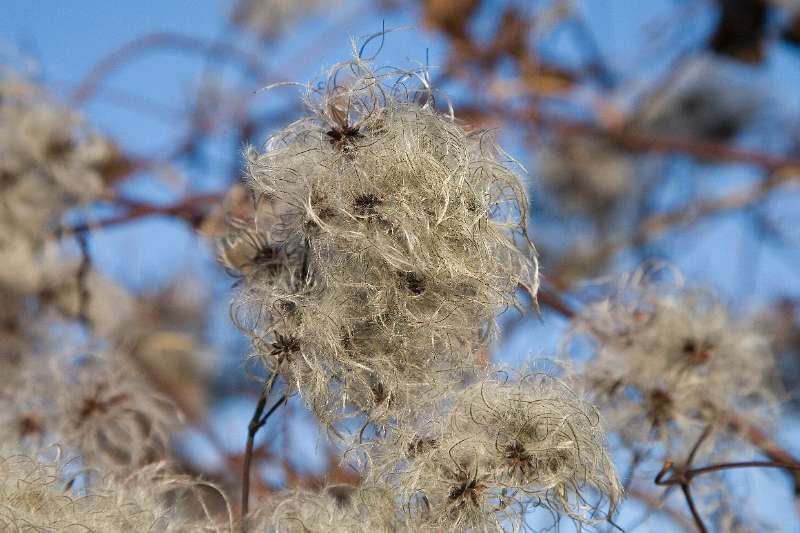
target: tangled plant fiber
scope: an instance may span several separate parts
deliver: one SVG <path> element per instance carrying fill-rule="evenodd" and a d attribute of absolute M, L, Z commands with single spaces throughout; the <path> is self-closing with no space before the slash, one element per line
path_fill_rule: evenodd
<path fill-rule="evenodd" d="M 642 269 L 620 280 L 609 298 L 587 306 L 573 324 L 572 339 L 583 336 L 593 343 L 592 357 L 582 370 L 597 403 L 609 418 L 611 430 L 619 431 L 628 444 L 639 445 L 660 441 L 670 449 L 690 446 L 708 425 L 723 431 L 731 412 L 750 419 L 767 420 L 776 414 L 780 386 L 775 378 L 775 362 L 767 339 L 730 316 L 722 304 L 708 291 L 684 285 L 680 280 L 660 282 L 657 275 L 664 271 Z"/>
<path fill-rule="evenodd" d="M 452 394 L 445 409 L 401 431 L 387 445 L 376 471 L 390 479 L 425 529 L 502 531 L 504 523 L 519 528 L 524 524 L 527 512 L 537 508 L 545 509 L 555 516 L 565 515 L 580 523 L 597 523 L 606 517 L 599 509 L 604 501 L 609 505 L 609 517 L 621 498 L 622 490 L 612 462 L 605 448 L 604 434 L 599 414 L 564 382 L 546 373 L 520 374 L 511 379 L 504 373 L 496 373 Z"/>
<path fill-rule="evenodd" d="M 485 132 L 470 132 L 437 109 L 424 72 L 373 69 L 367 61 L 357 58 L 335 65 L 321 82 L 305 87 L 306 116 L 270 137 L 263 152 L 248 150 L 247 180 L 256 201 L 271 203 L 268 231 L 255 227 L 250 230 L 264 245 L 258 256 L 268 268 L 250 268 L 235 312 L 238 322 L 253 336 L 255 350 L 270 370 L 277 371 L 302 394 L 324 421 L 337 418 L 351 406 L 377 420 L 388 419 L 438 382 L 451 383 L 476 364 L 474 354 L 495 332 L 495 316 L 506 307 L 517 305 L 516 292 L 521 285 L 534 295 L 537 287 L 537 262 L 526 232 L 527 202 L 521 180 L 509 160 Z"/>
<path fill-rule="evenodd" d="M 58 461 L 48 461 L 7 451 L 0 458 L 0 530 L 22 532 L 57 531 L 66 533 L 92 531 L 125 532 L 136 533 L 144 531 L 187 532 L 215 532 L 230 531 L 230 524 L 218 525 L 206 517 L 196 519 L 186 498 L 199 488 L 197 483 L 170 474 L 163 464 L 152 464 L 127 477 L 107 477 L 90 488 L 81 488 L 80 478 L 68 478 L 63 464 Z M 197 493 L 196 498 L 189 498 L 200 510 L 199 514 L 204 515 L 204 504 Z"/>
<path fill-rule="evenodd" d="M 408 530 L 394 499 L 388 489 L 375 486 L 365 486 L 333 485 L 318 493 L 299 491 L 289 491 L 262 506 L 251 519 L 248 531 L 260 533 L 348 533 L 352 532 L 375 533 L 399 533 Z"/>

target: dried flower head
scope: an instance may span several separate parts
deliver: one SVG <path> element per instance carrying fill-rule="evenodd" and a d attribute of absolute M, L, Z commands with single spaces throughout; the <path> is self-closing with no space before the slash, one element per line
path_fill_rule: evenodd
<path fill-rule="evenodd" d="M 253 32 L 265 40 L 272 40 L 279 36 L 290 28 L 301 17 L 306 16 L 312 12 L 321 10 L 326 7 L 332 8 L 339 2 L 335 0 L 239 0 L 236 4 L 231 16 L 234 23 Z"/>
<path fill-rule="evenodd" d="M 593 523 L 605 518 L 600 508 L 605 501 L 612 513 L 623 493 L 607 450 L 599 414 L 564 382 L 548 374 L 531 372 L 510 380 L 505 373 L 488 376 L 450 396 L 446 413 L 437 413 L 422 423 L 401 430 L 385 451 L 377 452 L 377 476 L 388 476 L 419 519 L 430 528 L 493 530 L 502 530 L 502 524 L 522 525 L 528 511 L 543 508 L 555 515 L 569 517 L 580 523 Z"/>
<path fill-rule="evenodd" d="M 611 142 L 601 139 L 583 136 L 564 138 L 551 145 L 544 146 L 537 154 L 537 171 L 544 184 L 561 199 L 565 207 L 573 211 L 599 218 L 609 216 L 618 202 L 629 192 L 634 179 L 634 169 L 626 154 Z"/>
<path fill-rule="evenodd" d="M 257 533 L 353 533 L 399 533 L 407 530 L 398 507 L 390 492 L 385 488 L 374 486 L 362 486 L 356 487 L 339 485 L 329 487 L 318 493 L 299 491 L 277 494 L 253 514 L 249 521 L 248 532 Z"/>
<path fill-rule="evenodd" d="M 685 286 L 681 283 L 658 283 L 653 273 L 642 270 L 622 279 L 608 299 L 588 306 L 574 322 L 573 336 L 586 335 L 593 343 L 593 356 L 584 369 L 587 385 L 608 417 L 612 429 L 620 432 L 631 443 L 663 442 L 670 445 L 680 442 L 686 447 L 709 424 L 722 430 L 732 410 L 745 417 L 774 414 L 779 387 L 774 378 L 774 360 L 767 339 L 732 318 L 718 300 L 705 290 Z"/>
<path fill-rule="evenodd" d="M 88 464 L 99 466 L 106 470 L 120 469 L 125 470 L 134 469 L 165 458 L 169 443 L 170 427 L 174 427 L 176 416 L 171 405 L 143 383 L 135 371 L 119 358 L 113 356 L 111 360 L 92 359 L 71 369 L 59 392 L 58 407 L 59 412 L 57 432 L 64 444 L 77 449 Z"/>
<path fill-rule="evenodd" d="M 650 100 L 637 120 L 637 127 L 648 132 L 672 136 L 720 142 L 726 142 L 734 138 L 756 117 L 759 110 L 765 107 L 764 97 L 751 85 L 752 81 L 731 65 L 704 58 L 700 61 L 689 62 L 678 78 L 654 98 Z"/>
<path fill-rule="evenodd" d="M 91 201 L 101 192 L 103 184 L 103 171 L 112 159 L 118 158 L 118 154 L 109 142 L 87 129 L 75 113 L 53 102 L 41 89 L 12 73 L 0 68 L 0 198 L 0 259 L 4 266 L 0 279 L 0 284 L 18 291 L 27 292 L 37 289 L 41 277 L 38 257 L 42 242 L 51 237 L 59 218 L 67 209 Z"/>
<path fill-rule="evenodd" d="M 280 371 L 320 412 L 329 414 L 352 402 L 375 415 L 393 400 L 397 404 L 409 386 L 473 365 L 467 356 L 495 332 L 494 317 L 507 306 L 516 305 L 515 291 L 521 285 L 536 293 L 537 271 L 533 248 L 526 234 L 527 201 L 521 179 L 485 132 L 469 132 L 433 107 L 433 96 L 425 83 L 414 89 L 413 80 L 427 80 L 423 72 L 374 71 L 366 61 L 358 58 L 334 66 L 322 82 L 309 85 L 305 99 L 307 115 L 269 138 L 263 153 L 249 150 L 247 176 L 254 196 L 272 202 L 278 219 L 271 229 L 276 248 L 289 259 L 281 274 L 249 281 L 241 294 L 239 309 L 250 309 L 241 322 L 256 321 L 251 329 L 257 352 L 270 368 Z M 278 349 L 289 338 L 293 350 Z"/>
<path fill-rule="evenodd" d="M 153 465 L 127 477 L 104 477 L 93 483 L 93 476 L 78 475 L 81 481 L 69 477 L 61 462 L 35 458 L 6 450 L 0 457 L 0 528 L 4 531 L 57 531 L 67 533 L 91 531 L 107 531 L 131 533 L 144 531 L 185 532 L 217 532 L 230 531 L 230 514 L 218 524 L 205 515 L 203 502 L 195 492 L 195 497 L 187 499 L 199 484 L 183 477 L 171 475 L 162 465 Z"/>

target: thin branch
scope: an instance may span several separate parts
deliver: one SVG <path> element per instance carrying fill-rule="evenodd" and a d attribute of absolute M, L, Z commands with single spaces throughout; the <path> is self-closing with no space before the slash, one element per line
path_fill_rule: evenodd
<path fill-rule="evenodd" d="M 557 292 L 544 288 L 540 287 L 537 296 L 538 303 L 555 311 L 569 319 L 575 317 L 576 313 L 562 298 Z"/>
<path fill-rule="evenodd" d="M 164 32 L 156 32 L 135 39 L 121 46 L 110 53 L 95 66 L 86 76 L 83 81 L 74 91 L 70 98 L 73 104 L 80 104 L 93 95 L 111 73 L 123 64 L 148 51 L 169 48 L 225 59 L 230 58 L 242 64 L 250 76 L 260 81 L 267 80 L 267 70 L 258 59 L 250 54 L 232 45 L 216 42 L 210 42 L 202 38 L 174 33 Z"/>
<path fill-rule="evenodd" d="M 595 75 L 600 84 L 606 89 L 612 89 L 616 82 L 616 77 L 606 62 L 603 57 L 602 51 L 593 34 L 592 31 L 586 23 L 581 14 L 576 12 L 571 19 L 571 27 L 576 38 L 583 47 L 589 56 L 589 64 L 586 70 L 590 73 Z"/>
<path fill-rule="evenodd" d="M 205 193 L 190 196 L 176 203 L 168 205 L 156 205 L 136 202 L 128 200 L 123 203 L 130 209 L 128 211 L 120 215 L 64 228 L 63 235 L 78 234 L 88 231 L 126 223 L 150 216 L 173 216 L 181 218 L 193 224 L 203 217 L 201 207 L 211 204 L 219 203 L 224 199 L 226 192 Z"/>
<path fill-rule="evenodd" d="M 790 171 L 777 172 L 755 185 L 719 198 L 714 198 L 693 203 L 666 213 L 655 214 L 643 221 L 631 235 L 625 235 L 609 239 L 596 247 L 595 253 L 596 257 L 609 258 L 615 253 L 632 244 L 641 246 L 662 234 L 679 226 L 684 226 L 708 217 L 749 207 L 764 199 L 769 194 L 782 185 L 800 181 L 800 166 L 797 173 Z M 563 263 L 569 263 L 575 259 L 570 255 Z M 561 270 L 565 265 L 561 265 L 557 270 Z"/>
<path fill-rule="evenodd" d="M 675 470 L 674 464 L 670 461 L 666 461 L 664 465 L 655 478 L 655 483 L 660 486 L 670 486 L 684 484 L 692 481 L 694 477 L 710 473 L 718 472 L 731 469 L 750 468 L 776 468 L 800 471 L 800 464 L 792 463 L 779 463 L 772 461 L 748 461 L 720 463 L 696 468 Z M 665 479 L 666 475 L 672 471 L 671 477 Z"/>
<path fill-rule="evenodd" d="M 265 425 L 272 414 L 281 406 L 286 403 L 289 394 L 283 394 L 273 406 L 264 415 L 263 413 L 272 390 L 277 375 L 273 374 L 264 386 L 261 393 L 252 417 L 248 427 L 248 433 L 243 464 L 241 504 L 241 514 L 242 526 L 249 511 L 250 479 L 250 473 L 253 454 L 255 436 L 261 428 Z"/>
<path fill-rule="evenodd" d="M 717 472 L 722 470 L 744 468 L 776 468 L 800 471 L 800 464 L 792 463 L 779 463 L 772 461 L 744 461 L 740 462 L 733 462 L 716 464 L 703 467 L 695 468 L 687 472 L 690 477 L 694 477 L 703 474 Z"/>
<path fill-rule="evenodd" d="M 783 448 L 756 426 L 747 422 L 738 416 L 728 414 L 729 426 L 736 432 L 744 437 L 755 446 L 760 449 L 763 454 L 775 463 L 790 464 L 800 464 L 800 460 Z M 795 500 L 800 499 L 800 471 L 794 470 L 788 472 L 792 475 L 794 487 Z"/>
<path fill-rule="evenodd" d="M 80 264 L 76 275 L 79 301 L 78 306 L 78 319 L 86 328 L 91 328 L 91 319 L 89 315 L 89 308 L 91 295 L 87 283 L 92 263 L 88 240 L 88 235 L 84 232 L 77 232 L 75 236 L 80 250 L 81 258 Z"/>
<path fill-rule="evenodd" d="M 710 427 L 708 427 L 696 442 L 683 466 L 677 468 L 671 460 L 667 460 L 655 477 L 654 481 L 656 485 L 665 487 L 680 486 L 690 511 L 700 533 L 706 533 L 708 530 L 695 504 L 690 487 L 694 478 L 701 475 L 733 469 L 746 468 L 777 468 L 800 471 L 800 464 L 795 462 L 785 463 L 770 461 L 750 461 L 719 463 L 695 468 L 691 466 L 700 447 L 710 433 Z"/>
<path fill-rule="evenodd" d="M 667 154 L 681 154 L 698 159 L 751 165 L 772 172 L 789 169 L 800 171 L 800 158 L 782 156 L 738 148 L 722 143 L 716 143 L 682 137 L 648 134 L 620 126 L 602 126 L 589 121 L 566 118 L 542 111 L 534 107 L 523 113 L 510 114 L 502 109 L 495 110 L 501 115 L 515 122 L 533 123 L 548 128 L 564 136 L 589 136 L 605 138 L 631 151 Z"/>
<path fill-rule="evenodd" d="M 697 509 L 691 494 L 690 487 L 688 483 L 686 484 L 681 484 L 681 488 L 693 518 L 698 529 L 702 533 L 707 533 L 708 530 L 702 518 Z"/>

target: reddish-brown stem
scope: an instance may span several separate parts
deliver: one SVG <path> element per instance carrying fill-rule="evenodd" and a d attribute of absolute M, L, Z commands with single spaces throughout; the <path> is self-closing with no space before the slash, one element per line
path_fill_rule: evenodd
<path fill-rule="evenodd" d="M 786 168 L 800 170 L 800 158 L 786 157 L 738 148 L 725 144 L 708 142 L 696 139 L 644 133 L 620 126 L 602 126 L 586 121 L 569 119 L 545 112 L 533 107 L 525 115 L 508 116 L 512 120 L 518 120 L 523 116 L 534 123 L 552 130 L 564 136 L 590 136 L 608 139 L 623 147 L 632 151 L 666 154 L 681 154 L 691 156 L 700 160 L 708 160 L 753 165 L 771 173 Z"/>
<path fill-rule="evenodd" d="M 770 461 L 749 461 L 721 463 L 694 468 L 690 467 L 695 454 L 707 434 L 706 431 L 693 449 L 684 467 L 676 469 L 672 461 L 666 461 L 654 480 L 657 485 L 667 487 L 678 485 L 682 491 L 690 511 L 699 531 L 703 533 L 709 531 L 697 509 L 691 494 L 690 486 L 694 478 L 701 475 L 733 469 L 746 468 L 777 468 L 800 471 L 800 464 L 794 463 L 781 463 Z"/>
<path fill-rule="evenodd" d="M 759 428 L 734 415 L 729 415 L 729 426 L 736 432 L 740 434 L 754 445 L 760 449 L 763 454 L 775 463 L 792 464 L 800 464 L 800 460 L 781 447 L 768 436 Z M 791 472 L 793 479 L 795 496 L 800 498 L 800 471 L 794 470 Z"/>
<path fill-rule="evenodd" d="M 677 226 L 684 225 L 715 215 L 749 207 L 761 200 L 781 185 L 800 179 L 800 166 L 797 173 L 789 172 L 777 172 L 755 185 L 720 198 L 714 198 L 693 203 L 666 213 L 662 213 L 651 216 L 640 223 L 636 231 L 631 234 L 610 239 L 596 246 L 595 256 L 599 258 L 607 258 L 631 244 L 640 245 L 652 240 L 663 233 Z M 568 257 L 566 263 L 573 261 L 573 257 Z"/>
<path fill-rule="evenodd" d="M 573 318 L 575 315 L 575 311 L 567 305 L 558 293 L 541 287 L 537 295 L 537 300 L 540 304 L 557 312 L 566 318 Z"/>
<path fill-rule="evenodd" d="M 79 297 L 78 312 L 78 318 L 81 323 L 89 329 L 91 326 L 89 312 L 89 308 L 91 295 L 87 283 L 88 277 L 90 273 L 92 262 L 87 235 L 85 232 L 79 232 L 75 234 L 81 255 L 81 259 L 77 274 L 77 285 Z"/>
<path fill-rule="evenodd" d="M 88 223 L 84 223 L 65 228 L 63 234 L 76 234 L 120 224 L 151 216 L 175 216 L 187 220 L 192 223 L 196 222 L 202 215 L 202 208 L 207 205 L 221 202 L 224 198 L 226 192 L 216 192 L 212 193 L 206 193 L 190 196 L 176 203 L 168 205 L 155 205 L 130 201 L 118 202 L 127 206 L 129 210 L 123 214 Z"/>
<path fill-rule="evenodd" d="M 694 524 L 678 509 L 670 506 L 663 501 L 659 497 L 647 490 L 634 484 L 625 491 L 630 496 L 637 499 L 649 508 L 668 517 L 671 520 L 685 529 L 690 531 Z"/>
<path fill-rule="evenodd" d="M 657 475 L 655 479 L 656 484 L 662 486 L 667 486 L 678 485 L 691 482 L 693 478 L 700 475 L 732 469 L 747 468 L 777 468 L 800 471 L 800 464 L 792 463 L 780 463 L 772 461 L 746 461 L 721 463 L 674 472 L 670 477 L 665 479 L 667 474 L 673 471 L 674 465 L 671 461 L 667 461 L 662 469 Z"/>
<path fill-rule="evenodd" d="M 692 496 L 689 484 L 681 484 L 681 488 L 688 506 L 690 510 L 692 516 L 698 529 L 702 533 L 707 533 L 707 528 L 702 518 L 697 509 Z"/>

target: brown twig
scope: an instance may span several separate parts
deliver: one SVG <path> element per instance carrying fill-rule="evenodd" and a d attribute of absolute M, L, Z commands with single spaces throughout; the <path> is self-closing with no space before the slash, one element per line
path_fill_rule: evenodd
<path fill-rule="evenodd" d="M 728 415 L 730 428 L 745 438 L 755 446 L 760 449 L 762 453 L 772 461 L 776 463 L 800 465 L 800 460 L 784 449 L 756 426 L 735 415 Z M 794 488 L 794 492 L 796 503 L 800 498 L 800 471 L 794 469 L 789 472 L 792 476 Z"/>
<path fill-rule="evenodd" d="M 595 252 L 596 256 L 607 258 L 631 244 L 640 245 L 647 243 L 660 235 L 679 226 L 684 226 L 705 218 L 724 213 L 746 208 L 754 205 L 780 186 L 791 182 L 800 180 L 800 173 L 785 171 L 775 173 L 755 185 L 733 193 L 723 197 L 700 201 L 674 210 L 666 213 L 655 214 L 644 220 L 632 234 L 612 238 L 598 245 Z M 565 265 L 572 262 L 575 258 L 571 255 L 564 260 Z M 555 270 L 563 270 L 563 264 Z"/>
<path fill-rule="evenodd" d="M 168 205 L 156 205 L 120 199 L 117 203 L 128 207 L 128 211 L 120 215 L 99 220 L 67 227 L 63 230 L 63 234 L 78 234 L 88 231 L 125 223 L 149 216 L 175 216 L 186 220 L 194 225 L 202 215 L 201 207 L 220 202 L 224 199 L 226 191 L 221 192 L 205 193 L 190 196 L 176 203 Z"/>
<path fill-rule="evenodd" d="M 709 531 L 697 509 L 692 495 L 690 486 L 694 478 L 701 475 L 734 469 L 747 468 L 778 468 L 796 471 L 800 471 L 800 464 L 795 462 L 757 461 L 727 462 L 709 465 L 701 467 L 692 467 L 693 462 L 700 447 L 710 433 L 712 427 L 708 426 L 693 447 L 687 459 L 682 466 L 678 467 L 670 460 L 665 461 L 664 465 L 655 477 L 654 481 L 656 485 L 665 487 L 680 486 L 690 511 L 699 531 L 703 533 Z"/>
<path fill-rule="evenodd" d="M 575 317 L 576 313 L 569 305 L 565 303 L 561 296 L 557 292 L 544 288 L 540 287 L 537 296 L 538 303 L 557 312 L 566 318 L 571 318 Z"/>
<path fill-rule="evenodd" d="M 628 495 L 638 500 L 651 509 L 664 515 L 677 524 L 687 530 L 692 530 L 695 524 L 683 513 L 679 510 L 666 504 L 662 499 L 641 487 L 633 485 L 626 490 Z"/>
<path fill-rule="evenodd" d="M 644 133 L 620 126 L 602 126 L 588 121 L 571 119 L 544 112 L 535 107 L 530 109 L 527 113 L 513 114 L 498 109 L 497 112 L 513 121 L 528 121 L 547 128 L 565 136 L 590 136 L 608 139 L 621 146 L 632 151 L 668 154 L 682 154 L 701 160 L 709 160 L 752 165 L 770 172 L 789 169 L 794 169 L 800 173 L 800 158 L 782 156 L 732 147 L 728 144 L 708 142 L 697 139 Z"/>
<path fill-rule="evenodd" d="M 243 463 L 241 503 L 241 518 L 242 526 L 244 527 L 246 517 L 249 511 L 250 477 L 250 473 L 253 454 L 255 437 L 259 430 L 265 425 L 272 414 L 281 406 L 286 403 L 289 394 L 283 394 L 273 406 L 264 414 L 264 410 L 272 390 L 275 379 L 274 374 L 267 382 L 263 388 L 252 417 L 248 427 L 248 434 Z"/>
<path fill-rule="evenodd" d="M 78 320 L 87 328 L 91 328 L 91 319 L 89 313 L 89 309 L 91 294 L 87 283 L 92 264 L 87 232 L 79 232 L 75 234 L 80 251 L 81 259 L 76 276 L 78 293 Z"/>

